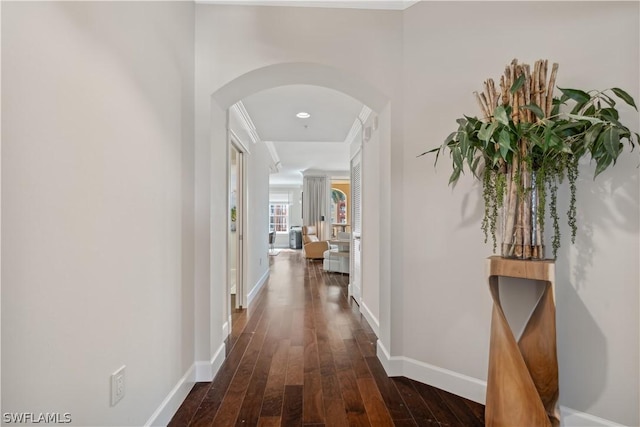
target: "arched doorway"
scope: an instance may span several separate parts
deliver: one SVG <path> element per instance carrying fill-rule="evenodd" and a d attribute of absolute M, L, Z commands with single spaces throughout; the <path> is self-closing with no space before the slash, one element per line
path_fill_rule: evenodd
<path fill-rule="evenodd" d="M 381 92 L 362 79 L 335 68 L 313 63 L 283 63 L 268 66 L 251 71 L 236 78 L 212 93 L 209 128 L 209 145 L 194 153 L 202 164 L 200 173 L 196 173 L 196 213 L 199 238 L 196 249 L 196 359 L 208 361 L 200 364 L 201 368 L 198 373 L 198 379 L 204 381 L 213 377 L 224 359 L 224 341 L 229 331 L 227 283 L 227 257 L 225 249 L 228 236 L 226 224 L 229 207 L 226 199 L 227 187 L 227 166 L 219 159 L 227 159 L 229 147 L 228 122 L 228 109 L 237 102 L 254 93 L 274 87 L 295 84 L 315 85 L 339 91 L 359 100 L 373 110 L 378 116 L 378 120 L 388 124 L 384 127 L 385 135 L 380 137 L 390 142 L 390 112 L 389 99 Z M 388 262 L 389 258 L 380 253 L 380 260 L 370 261 L 363 259 L 362 268 L 381 269 L 379 261 Z M 381 305 L 379 324 L 385 323 L 389 310 Z M 251 247 L 253 239 L 257 244 L 262 236 L 246 236 L 245 245 Z M 371 233 L 379 233 L 386 227 L 371 227 Z M 374 291 L 380 293 L 380 286 L 371 282 Z M 362 157 L 366 160 L 366 149 L 362 148 Z M 377 301 L 387 301 L 381 294 Z M 380 242 L 385 240 L 379 236 L 374 241 Z M 366 186 L 367 177 L 363 175 L 363 181 Z M 366 229 L 362 241 L 366 243 Z M 371 185 L 379 188 L 378 181 Z M 380 274 L 375 274 L 378 281 Z"/>

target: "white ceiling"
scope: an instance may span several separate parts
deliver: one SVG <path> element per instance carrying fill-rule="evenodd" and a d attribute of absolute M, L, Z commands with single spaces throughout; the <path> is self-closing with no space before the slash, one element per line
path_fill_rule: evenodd
<path fill-rule="evenodd" d="M 344 176 L 349 169 L 349 144 L 360 124 L 358 117 L 367 108 L 360 102 L 340 92 L 322 87 L 306 85 L 289 85 L 261 91 L 242 100 L 242 104 L 260 140 L 272 144 L 280 161 L 280 172 L 270 174 L 270 184 L 278 186 L 302 185 L 302 171 L 311 170 L 335 171 L 337 176 Z M 307 119 L 296 118 L 296 113 L 301 111 L 307 112 L 312 116 Z"/>
<path fill-rule="evenodd" d="M 256 128 L 262 141 L 274 141 L 307 142 L 316 141 L 340 143 L 344 141 L 352 126 L 354 120 L 362 110 L 362 103 L 337 91 L 316 86 L 304 85 L 289 85 L 275 88 L 259 92 L 243 100 L 244 105 Z M 302 111 L 309 113 L 310 117 L 306 119 L 297 118 L 296 114 Z"/>

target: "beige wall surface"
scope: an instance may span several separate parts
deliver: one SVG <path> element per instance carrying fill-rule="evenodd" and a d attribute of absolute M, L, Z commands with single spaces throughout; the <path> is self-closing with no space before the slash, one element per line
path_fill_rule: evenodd
<path fill-rule="evenodd" d="M 69 412 L 74 425 L 143 426 L 194 362 L 193 211 L 193 45 L 193 5 L 188 3 L 72 2 L 2 2 L 2 412 Z M 126 395 L 115 407 L 110 407 L 110 374 L 126 364 Z"/>
<path fill-rule="evenodd" d="M 411 7 L 404 14 L 404 107 L 405 155 L 402 181 L 408 195 L 402 210 L 412 227 L 405 229 L 405 250 L 404 355 L 430 364 L 485 380 L 491 303 L 484 277 L 484 258 L 492 252 L 489 244 L 484 245 L 480 224 L 483 209 L 480 186 L 467 174 L 454 188 L 447 186 L 451 165 L 445 155 L 434 169 L 433 158 L 415 158 L 417 154 L 440 144 L 457 126 L 454 120 L 464 114 L 479 115 L 472 91 L 481 90 L 484 79 L 500 77 L 505 65 L 515 58 L 531 64 L 541 58 L 560 63 L 557 86 L 590 89 L 622 87 L 640 101 L 638 2 L 424 2 Z M 577 197 L 579 233 L 575 245 L 571 246 L 569 228 L 562 223 L 562 246 L 557 259 L 557 318 L 561 405 L 627 425 L 638 425 L 639 377 L 639 181 L 637 150 L 623 155 L 617 165 L 593 180 L 594 165 L 586 163 L 580 169 Z M 623 119 L 637 131 L 638 113 L 623 106 Z M 559 192 L 559 210 L 563 216 L 569 204 L 566 183 Z M 497 25 L 484 25 L 498 18 Z M 551 236 L 545 236 L 549 249 Z"/>

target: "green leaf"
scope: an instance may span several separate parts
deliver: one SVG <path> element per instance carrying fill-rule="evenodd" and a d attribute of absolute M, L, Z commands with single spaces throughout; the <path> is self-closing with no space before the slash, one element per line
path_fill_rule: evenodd
<path fill-rule="evenodd" d="M 507 156 L 508 153 L 511 148 L 511 141 L 509 133 L 507 129 L 503 129 L 500 133 L 498 141 L 500 148 L 500 154 L 502 158 L 506 160 Z"/>
<path fill-rule="evenodd" d="M 529 136 L 529 140 L 532 145 L 542 146 L 544 142 L 543 138 L 539 135 L 534 133 L 531 133 Z"/>
<path fill-rule="evenodd" d="M 452 153 L 454 166 L 455 169 L 462 169 L 463 167 L 463 160 L 461 152 L 459 148 L 455 148 L 457 149 L 452 149 Z"/>
<path fill-rule="evenodd" d="M 579 103 L 584 103 L 590 100 L 590 95 L 583 91 L 578 89 L 558 88 L 561 92 L 569 98 Z"/>
<path fill-rule="evenodd" d="M 601 173 L 608 168 L 611 163 L 612 163 L 613 159 L 608 156 L 603 156 L 599 158 L 598 158 L 596 162 L 596 170 L 594 175 L 594 179 Z"/>
<path fill-rule="evenodd" d="M 459 148 L 461 156 L 466 156 L 466 154 L 469 148 L 469 138 L 467 133 L 465 132 L 464 132 L 460 134 L 460 141 Z"/>
<path fill-rule="evenodd" d="M 571 136 L 576 134 L 581 127 L 582 129 L 585 125 L 584 122 L 577 121 L 579 122 L 568 122 L 559 124 L 555 129 L 556 134 L 561 134 L 565 136 Z"/>
<path fill-rule="evenodd" d="M 603 120 L 596 118 L 582 115 L 570 114 L 571 113 L 564 115 L 568 118 L 569 118 L 580 121 L 581 120 L 589 121 L 591 124 L 603 123 Z"/>
<path fill-rule="evenodd" d="M 470 166 L 470 168 L 475 177 L 478 178 L 477 169 L 479 162 L 482 158 L 482 156 L 477 156 L 473 161 L 473 162 Z"/>
<path fill-rule="evenodd" d="M 633 107 L 637 110 L 638 110 L 633 98 L 626 92 L 623 90 L 619 88 L 614 88 L 610 89 L 614 92 L 614 94 L 623 100 L 629 105 Z"/>
<path fill-rule="evenodd" d="M 510 92 L 513 94 L 522 86 L 525 80 L 525 76 L 524 74 L 520 74 L 516 80 L 512 85 L 510 89 Z"/>
<path fill-rule="evenodd" d="M 559 114 L 560 108 L 561 105 L 565 105 L 565 101 L 569 98 L 564 95 L 559 99 L 557 98 L 553 98 L 552 103 L 552 111 L 550 112 L 550 116 L 556 116 Z"/>
<path fill-rule="evenodd" d="M 506 126 L 508 126 L 510 121 L 509 116 L 504 106 L 500 105 L 501 106 L 496 107 L 494 111 L 494 117 L 496 121 Z"/>
<path fill-rule="evenodd" d="M 562 138 L 556 134 L 554 129 L 547 127 L 544 132 L 545 142 L 543 147 L 544 151 L 552 149 L 556 152 L 555 148 L 561 145 L 562 141 Z"/>
<path fill-rule="evenodd" d="M 456 182 L 458 179 L 460 175 L 461 170 L 459 169 L 454 169 L 454 170 L 449 180 L 449 185 Z"/>
<path fill-rule="evenodd" d="M 420 157 L 440 150 L 440 147 L 423 152 L 415 157 Z"/>
<path fill-rule="evenodd" d="M 444 142 L 444 145 L 448 145 L 450 142 L 454 141 L 455 138 L 457 134 L 457 132 L 451 132 L 447 137 Z"/>
<path fill-rule="evenodd" d="M 603 123 L 599 123 L 592 126 L 585 132 L 584 141 L 584 147 L 588 147 L 592 146 L 600 134 L 604 125 Z"/>
<path fill-rule="evenodd" d="M 571 111 L 572 114 L 576 114 L 580 112 L 581 109 L 585 106 L 586 102 L 578 102 Z"/>
<path fill-rule="evenodd" d="M 532 104 L 525 105 L 520 108 L 526 109 L 531 111 L 535 114 L 537 118 L 542 119 L 544 118 L 544 113 L 540 107 L 534 103 L 530 103 Z"/>
<path fill-rule="evenodd" d="M 471 126 L 471 128 L 474 128 L 483 124 L 484 123 L 480 120 L 474 117 L 464 116 L 468 123 L 467 126 Z"/>
<path fill-rule="evenodd" d="M 601 95 L 602 99 L 604 99 L 607 104 L 612 107 L 615 107 L 616 103 L 611 97 L 603 93 L 599 94 Z"/>
<path fill-rule="evenodd" d="M 483 124 L 483 125 L 478 133 L 478 138 L 482 141 L 486 142 L 487 143 L 491 140 L 492 136 L 499 124 L 498 122 L 491 122 L 490 124 L 488 123 Z"/>
<path fill-rule="evenodd" d="M 604 108 L 600 110 L 600 112 L 601 116 L 606 119 L 609 120 L 615 121 L 619 120 L 619 115 L 618 111 L 614 108 Z"/>
<path fill-rule="evenodd" d="M 607 153 L 609 157 L 613 159 L 617 158 L 619 152 L 620 138 L 618 129 L 614 127 L 608 127 L 603 133 L 603 143 Z"/>

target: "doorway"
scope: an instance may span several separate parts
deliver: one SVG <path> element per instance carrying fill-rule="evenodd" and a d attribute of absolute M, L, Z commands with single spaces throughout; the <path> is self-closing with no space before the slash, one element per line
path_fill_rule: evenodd
<path fill-rule="evenodd" d="M 362 297 L 362 258 L 361 245 L 362 223 L 362 150 L 361 148 L 351 160 L 351 202 L 352 240 L 350 267 L 350 293 L 356 303 L 360 306 Z"/>
<path fill-rule="evenodd" d="M 235 103 L 263 90 L 289 84 L 317 85 L 345 93 L 361 101 L 374 111 L 382 113 L 382 148 L 386 154 L 389 150 L 390 139 L 390 108 L 389 99 L 375 87 L 368 84 L 362 79 L 333 67 L 315 63 L 294 62 L 275 64 L 253 70 L 236 77 L 226 84 L 214 90 L 211 96 L 211 108 L 208 125 L 210 142 L 196 145 L 196 160 L 202 164 L 202 174 L 196 174 L 196 201 L 202 212 L 197 224 L 204 230 L 209 230 L 196 244 L 196 274 L 198 278 L 196 289 L 196 300 L 201 306 L 202 314 L 196 322 L 196 333 L 198 346 L 196 351 L 198 360 L 212 360 L 213 373 L 224 359 L 223 342 L 229 331 L 230 299 L 228 292 L 228 263 L 225 256 L 217 257 L 212 255 L 221 244 L 225 247 L 229 231 L 230 206 L 227 202 L 229 186 L 227 165 L 229 161 L 229 110 Z M 373 315 L 380 316 L 380 324 L 389 325 L 389 280 L 382 281 L 376 273 L 367 283 L 366 287 L 372 295 L 380 293 L 380 311 L 376 300 Z M 258 265 L 268 249 L 266 232 L 263 238 L 258 238 L 246 248 L 244 258 L 245 270 L 250 266 Z M 378 271 L 377 263 L 382 271 L 388 274 L 391 257 L 372 258 L 363 247 L 361 272 Z M 380 247 L 389 252 L 389 239 L 388 226 L 373 224 L 361 227 L 367 234 L 367 243 L 371 240 L 369 229 L 374 237 L 381 232 Z M 382 204 L 372 206 L 376 209 L 388 203 L 390 192 L 387 186 L 371 185 L 372 189 L 381 191 Z M 390 156 L 386 155 L 381 161 L 384 174 L 380 181 L 388 185 Z M 390 349 L 390 334 L 381 334 L 380 341 Z M 363 179 L 374 180 L 379 174 L 367 174 L 363 172 Z M 252 250 L 260 242 L 264 242 L 264 252 Z M 245 288 L 250 285 L 245 271 Z M 246 190 L 244 198 L 248 198 Z M 268 225 L 264 228 L 268 233 Z"/>
<path fill-rule="evenodd" d="M 245 305 L 244 286 L 244 205 L 244 153 L 232 140 L 229 146 L 228 171 L 228 181 L 229 185 L 228 192 L 228 214 L 227 262 L 227 283 L 229 299 L 228 304 L 229 321 L 230 327 L 233 322 L 233 314 L 242 310 Z"/>

